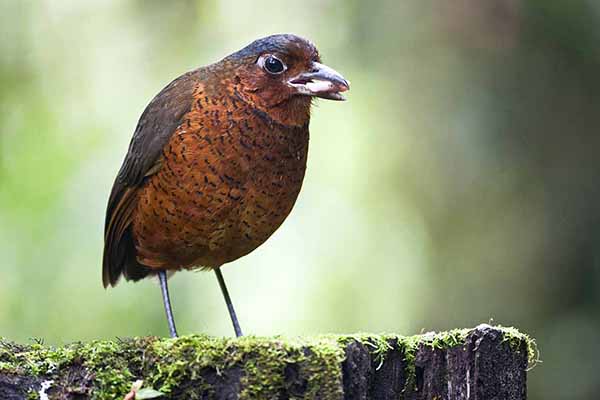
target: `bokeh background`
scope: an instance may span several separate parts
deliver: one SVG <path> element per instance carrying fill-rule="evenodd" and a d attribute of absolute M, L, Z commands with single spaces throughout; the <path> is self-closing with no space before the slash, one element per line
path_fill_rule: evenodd
<path fill-rule="evenodd" d="M 43 1 L 7 0 L 0 2 L 0 335 L 19 342 L 40 336 L 49 343 L 167 333 L 157 282 L 125 283 L 105 292 L 100 282 L 104 215 L 108 194 L 144 105 L 170 80 L 188 70 L 217 60 L 263 35 L 288 31 L 310 38 L 319 46 L 325 61 L 353 81 L 347 103 L 319 102 L 313 114 L 309 163 L 303 191 L 291 216 L 266 244 L 248 256 L 223 268 L 246 333 L 295 335 L 365 331 L 411 334 L 490 322 L 513 325 L 537 338 L 543 363 L 530 372 L 530 399 L 594 399 L 600 390 L 600 62 L 600 3 L 596 0 L 456 0 L 350 1 L 346 0 L 262 1 Z M 170 280 L 176 318 L 181 333 L 233 334 L 214 274 L 182 272 Z"/>

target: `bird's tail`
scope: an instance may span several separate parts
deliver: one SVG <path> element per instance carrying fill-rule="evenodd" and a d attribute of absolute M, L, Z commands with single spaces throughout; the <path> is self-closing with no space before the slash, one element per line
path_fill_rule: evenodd
<path fill-rule="evenodd" d="M 137 261 L 134 242 L 131 232 L 131 227 L 128 227 L 121 237 L 118 243 L 114 243 L 110 246 L 107 242 L 104 247 L 103 268 L 103 284 L 105 288 L 109 286 L 116 286 L 122 274 L 126 280 L 137 281 L 144 278 L 149 275 L 153 270 L 141 264 Z"/>

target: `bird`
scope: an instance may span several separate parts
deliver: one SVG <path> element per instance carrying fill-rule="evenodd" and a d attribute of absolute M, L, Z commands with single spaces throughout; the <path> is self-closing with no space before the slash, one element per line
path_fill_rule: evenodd
<path fill-rule="evenodd" d="M 125 157 L 111 190 L 106 211 L 102 268 L 102 281 L 105 288 L 116 285 L 122 276 L 128 282 L 158 276 L 170 337 L 177 337 L 167 280 L 173 273 L 184 270 L 214 270 L 237 337 L 243 334 L 221 271 L 222 266 L 248 254 L 266 241 L 280 226 L 292 210 L 300 191 L 306 171 L 311 106 L 316 98 L 341 101 L 351 85 L 342 75 L 321 62 L 320 54 L 312 42 L 294 34 L 277 34 L 261 38 L 215 63 L 185 73 L 172 81 L 153 98 L 141 114 Z"/>

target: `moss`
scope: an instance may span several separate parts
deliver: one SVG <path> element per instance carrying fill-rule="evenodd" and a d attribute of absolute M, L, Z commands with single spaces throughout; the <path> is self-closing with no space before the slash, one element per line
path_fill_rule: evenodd
<path fill-rule="evenodd" d="M 241 399 L 264 398 L 276 397 L 285 386 L 285 368 L 290 365 L 297 365 L 300 375 L 307 377 L 306 399 L 314 398 L 318 395 L 324 399 L 337 397 L 341 383 L 340 363 L 343 361 L 344 353 L 334 340 L 322 338 L 316 340 L 272 338 L 249 336 L 238 339 L 216 338 L 205 336 L 187 336 L 174 340 L 170 339 L 153 342 L 152 350 L 158 361 L 155 367 L 156 371 L 150 379 L 145 380 L 163 393 L 169 393 L 186 380 L 197 380 L 201 377 L 194 373 L 210 367 L 218 372 L 237 367 L 241 368 Z"/>
<path fill-rule="evenodd" d="M 389 335 L 384 334 L 380 335 L 376 335 L 365 333 L 359 333 L 359 334 L 335 336 L 328 336 L 331 338 L 335 339 L 338 343 L 344 347 L 353 342 L 357 342 L 362 344 L 369 349 L 369 352 L 373 355 L 375 359 L 382 362 L 387 352 L 393 349 L 392 342 L 397 340 L 399 336 L 397 335 Z"/>
<path fill-rule="evenodd" d="M 469 335 L 475 329 L 455 329 L 438 333 L 432 332 L 416 336 L 404 337 L 398 336 L 399 347 L 404 349 L 405 360 L 407 364 L 407 386 L 416 384 L 415 376 L 416 370 L 415 361 L 418 349 L 422 346 L 443 350 L 459 346 L 464 346 Z M 519 332 L 516 328 L 499 326 L 495 326 L 492 328 L 502 331 L 503 342 L 507 342 L 513 351 L 520 352 L 524 344 L 527 352 L 528 370 L 534 367 L 539 361 L 539 354 L 535 340 L 526 334 Z M 484 324 L 477 328 L 484 328 L 489 326 Z"/>
<path fill-rule="evenodd" d="M 27 400 L 39 400 L 40 398 L 39 392 L 35 391 L 36 390 L 32 390 L 28 392 L 27 396 Z"/>
<path fill-rule="evenodd" d="M 96 341 L 84 345 L 78 348 L 77 355 L 82 361 L 82 365 L 86 367 L 89 371 L 94 371 L 94 379 L 98 386 L 102 388 L 101 392 L 94 392 L 93 399 L 106 400 L 118 398 L 129 392 L 131 385 L 134 380 L 134 376 L 129 369 L 127 353 L 132 351 L 120 343 L 111 341 Z"/>
<path fill-rule="evenodd" d="M 29 346 L 22 346 L 3 341 L 0 341 L 0 371 L 11 373 L 26 373 L 34 376 L 51 373 L 62 365 L 70 363 L 72 359 L 73 353 L 71 347 L 53 348 L 43 346 L 41 343 L 35 343 Z"/>
<path fill-rule="evenodd" d="M 513 351 L 520 352 L 522 349 L 523 342 L 525 342 L 528 362 L 528 370 L 532 369 L 541 362 L 539 350 L 535 339 L 526 334 L 522 333 L 513 327 L 504 327 L 498 326 L 503 332 L 503 341 L 508 343 Z"/>
<path fill-rule="evenodd" d="M 415 384 L 415 361 L 419 348 L 426 346 L 437 349 L 446 349 L 465 344 L 471 329 L 460 329 L 443 332 L 412 336 L 361 334 L 340 336 L 328 335 L 311 338 L 271 338 L 250 336 L 239 338 L 217 338 L 204 335 L 185 336 L 176 339 L 138 338 L 121 341 L 95 341 L 88 343 L 78 343 L 56 348 L 34 343 L 27 347 L 0 340 L 0 373 L 24 374 L 54 379 L 66 368 L 83 368 L 94 373 L 88 373 L 89 383 L 79 383 L 78 393 L 87 391 L 97 400 L 121 398 L 128 393 L 135 379 L 144 379 L 144 386 L 178 398 L 198 398 L 198 387 L 209 393 L 214 390 L 214 379 L 240 383 L 240 399 L 275 398 L 295 385 L 304 399 L 336 399 L 342 397 L 342 374 L 341 365 L 344 359 L 346 346 L 352 342 L 360 342 L 370 351 L 376 370 L 382 366 L 388 353 L 396 348 L 403 352 L 406 366 L 407 387 Z M 527 350 L 530 366 L 537 364 L 538 354 L 534 340 L 512 328 L 496 327 L 502 331 L 504 340 L 516 351 Z"/>
<path fill-rule="evenodd" d="M 406 387 L 416 385 L 416 367 L 415 363 L 418 350 L 422 347 L 444 350 L 458 346 L 463 346 L 473 329 L 454 329 L 449 331 L 437 332 L 430 332 L 425 334 L 412 336 L 362 334 L 341 336 L 337 339 L 340 344 L 345 346 L 354 340 L 368 347 L 378 364 L 378 369 L 385 361 L 385 356 L 393 347 L 394 342 L 403 353 L 406 366 Z M 520 332 L 516 328 L 510 327 L 495 326 L 494 328 L 500 330 L 503 336 L 503 342 L 507 342 L 513 351 L 518 352 L 522 351 L 522 346 L 525 345 L 528 357 L 528 371 L 539 363 L 539 353 L 535 340 L 529 336 Z"/>
<path fill-rule="evenodd" d="M 38 342 L 28 346 L 20 346 L 0 341 L 0 360 L 4 360 L 0 366 L 0 372 L 52 377 L 62 368 L 78 364 L 94 372 L 93 379 L 96 386 L 103 389 L 94 393 L 94 398 L 100 400 L 108 399 L 112 400 L 128 392 L 133 376 L 129 370 L 125 355 L 126 351 L 120 342 L 108 341 L 93 341 L 85 344 L 77 343 L 61 347 L 47 347 Z"/>

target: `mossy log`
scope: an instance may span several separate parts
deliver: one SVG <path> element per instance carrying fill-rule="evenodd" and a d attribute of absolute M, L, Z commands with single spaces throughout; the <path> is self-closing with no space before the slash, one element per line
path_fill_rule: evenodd
<path fill-rule="evenodd" d="M 117 399 L 132 398 L 195 399 L 434 399 L 518 400 L 526 399 L 526 370 L 535 358 L 534 341 L 512 328 L 481 325 L 476 328 L 406 337 L 394 335 L 356 335 L 290 339 L 281 337 L 266 338 L 249 336 L 237 339 L 189 336 L 172 339 L 149 337 L 73 344 L 62 347 L 49 347 L 37 342 L 29 345 L 22 345 L 0 340 L 0 399 Z M 131 385 L 138 380 L 143 380 L 142 388 L 134 398 Z"/>

